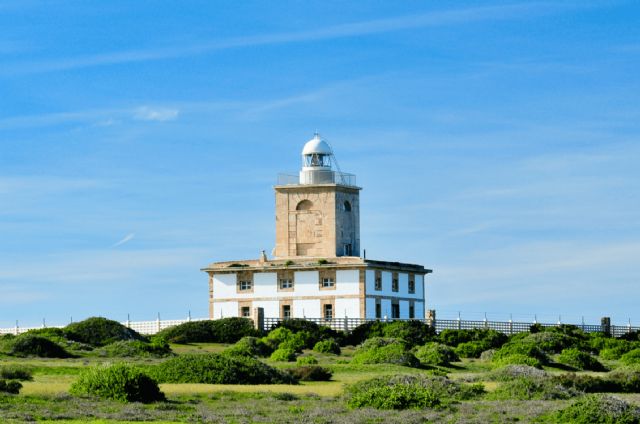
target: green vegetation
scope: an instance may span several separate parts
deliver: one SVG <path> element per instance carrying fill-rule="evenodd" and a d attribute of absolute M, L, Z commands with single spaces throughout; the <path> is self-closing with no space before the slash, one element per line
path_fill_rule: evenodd
<path fill-rule="evenodd" d="M 484 330 L 451 330 L 436 336 L 420 322 L 373 322 L 359 328 L 353 336 L 300 320 L 288 320 L 265 334 L 237 335 L 233 344 L 193 342 L 168 346 L 165 337 L 119 340 L 97 346 L 67 338 L 65 329 L 41 329 L 18 336 L 0 336 L 0 422 L 69 419 L 75 422 L 148 421 L 179 422 L 315 422 L 319 423 L 392 422 L 588 422 L 586 418 L 560 419 L 560 415 L 577 409 L 586 394 L 618 394 L 626 404 L 593 401 L 586 406 L 598 409 L 585 414 L 607 422 L 624 422 L 626 415 L 610 415 L 612 405 L 633 412 L 640 401 L 640 367 L 634 362 L 632 353 L 640 341 L 583 333 L 575 327 L 533 328 L 533 333 L 516 334 L 508 337 Z M 9 355 L 16 341 L 36 337 L 43 338 L 73 355 L 65 359 Z M 147 383 L 161 388 L 168 402 L 124 403 L 133 399 L 158 400 L 162 398 L 138 394 Z M 589 362 L 597 358 L 610 372 L 595 372 Z M 242 325 L 242 320 L 225 321 L 224 326 Z M 114 358 L 126 358 L 127 365 L 113 364 Z M 347 341 L 365 338 L 357 347 Z M 620 359 L 627 353 L 628 366 Z M 617 352 L 608 357 L 607 350 Z M 153 388 L 142 392 L 155 393 Z"/>
<path fill-rule="evenodd" d="M 64 348 L 46 338 L 39 336 L 26 333 L 17 337 L 11 341 L 9 354 L 14 356 L 23 357 L 27 357 L 31 356 L 47 358 L 66 358 L 71 356 Z"/>
<path fill-rule="evenodd" d="M 336 341 L 332 339 L 322 340 L 316 343 L 313 348 L 314 351 L 321 353 L 340 355 L 341 351 L 340 346 Z"/>
<path fill-rule="evenodd" d="M 355 352 L 352 361 L 353 364 L 381 364 L 383 363 L 401 365 L 409 367 L 420 367 L 420 361 L 409 351 L 408 347 L 402 340 L 390 338 L 372 337 L 359 346 Z"/>
<path fill-rule="evenodd" d="M 589 395 L 577 400 L 571 405 L 548 417 L 551 422 L 562 422 L 582 424 L 636 424 L 640 423 L 640 408 L 618 398 L 604 395 Z"/>
<path fill-rule="evenodd" d="M 169 359 L 149 369 L 150 374 L 162 383 L 194 383 L 217 384 L 294 384 L 295 380 L 287 374 L 267 365 L 255 358 L 244 356 L 235 357 L 223 354 L 187 354 Z"/>
<path fill-rule="evenodd" d="M 128 328 L 116 321 L 100 317 L 93 317 L 82 321 L 70 324 L 63 329 L 63 333 L 67 339 L 97 347 L 103 346 L 117 341 L 126 340 L 145 340 L 147 339 L 135 331 Z"/>
<path fill-rule="evenodd" d="M 224 319 L 205 321 L 194 321 L 167 328 L 159 332 L 155 337 L 163 339 L 170 343 L 184 344 L 189 343 L 234 343 L 246 336 L 257 336 L 258 334 L 254 328 L 251 320 L 246 318 L 224 318 Z"/>
<path fill-rule="evenodd" d="M 640 348 L 638 348 L 630 351 L 621 356 L 620 361 L 621 359 L 621 362 L 627 365 L 635 365 L 640 364 Z"/>
<path fill-rule="evenodd" d="M 420 347 L 415 352 L 415 356 L 419 359 L 421 363 L 428 365 L 443 366 L 449 366 L 451 362 L 459 361 L 460 359 L 452 347 L 436 342 L 430 342 Z"/>
<path fill-rule="evenodd" d="M 296 357 L 295 349 L 287 348 L 283 347 L 277 349 L 271 354 L 270 359 L 274 361 L 285 362 L 290 362 L 295 361 Z"/>
<path fill-rule="evenodd" d="M 93 367 L 82 372 L 76 382 L 74 382 L 69 391 L 71 394 L 79 396 L 94 396 L 105 399 L 110 399 L 125 402 L 140 402 L 147 403 L 164 400 L 165 396 L 159 389 L 157 382 L 136 367 L 124 364 L 115 364 L 111 365 Z"/>
<path fill-rule="evenodd" d="M 446 407 L 458 401 L 472 399 L 482 394 L 484 390 L 481 385 L 463 385 L 449 380 L 443 377 L 429 377 L 414 375 L 401 375 L 390 378 L 376 378 L 357 383 L 347 388 L 346 393 L 347 405 L 353 408 L 368 407 L 379 409 L 410 409 L 439 408 Z"/>

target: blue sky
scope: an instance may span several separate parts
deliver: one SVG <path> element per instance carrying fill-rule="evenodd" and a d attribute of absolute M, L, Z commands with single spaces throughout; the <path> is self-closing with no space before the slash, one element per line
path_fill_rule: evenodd
<path fill-rule="evenodd" d="M 419 263 L 435 270 L 428 280 L 427 303 L 443 317 L 477 318 L 527 320 L 595 321 L 606 314 L 619 323 L 640 324 L 640 102 L 640 5 L 635 1 L 567 2 L 342 2 L 68 1 L 0 0 L 0 327 L 39 324 L 44 317 L 53 325 L 98 314 L 116 319 L 177 318 L 207 314 L 207 278 L 199 269 L 211 261 L 253 258 L 274 246 L 274 201 L 272 188 L 278 172 L 297 172 L 302 144 L 317 130 L 332 144 L 343 170 L 357 174 L 361 192 L 361 240 L 369 258 Z"/>

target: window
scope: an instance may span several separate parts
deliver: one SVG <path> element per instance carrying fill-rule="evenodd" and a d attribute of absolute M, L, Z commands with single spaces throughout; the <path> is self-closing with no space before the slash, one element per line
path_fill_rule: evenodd
<path fill-rule="evenodd" d="M 280 283 L 280 289 L 289 289 L 293 288 L 293 281 L 290 279 L 281 279 L 279 285 Z"/>
<path fill-rule="evenodd" d="M 248 291 L 252 289 L 252 282 L 250 281 L 240 281 L 239 286 L 239 290 L 242 291 Z"/>
<path fill-rule="evenodd" d="M 396 277 L 395 276 L 392 280 L 392 290 L 393 292 L 397 292 L 399 291 L 399 287 L 398 278 Z"/>
<path fill-rule="evenodd" d="M 322 281 L 322 287 L 325 288 L 330 288 L 335 286 L 335 282 L 333 278 L 323 278 Z"/>
<path fill-rule="evenodd" d="M 344 247 L 344 255 L 347 256 L 352 256 L 352 244 L 345 244 Z"/>
<path fill-rule="evenodd" d="M 305 210 L 309 210 L 313 207 L 313 203 L 310 201 L 305 199 L 298 203 L 296 207 L 296 210 L 301 211 Z"/>
<path fill-rule="evenodd" d="M 285 319 L 290 319 L 291 317 L 291 305 L 283 305 L 282 308 L 282 318 Z"/>
<path fill-rule="evenodd" d="M 408 283 L 408 291 L 410 294 L 414 294 L 415 292 L 415 281 L 412 279 L 410 279 Z"/>
<path fill-rule="evenodd" d="M 415 306 L 411 304 L 409 307 L 409 317 L 410 319 L 414 319 L 415 317 Z"/>
<path fill-rule="evenodd" d="M 331 304 L 324 304 L 323 307 L 324 320 L 328 321 L 332 320 L 333 316 L 333 305 Z"/>
<path fill-rule="evenodd" d="M 250 317 L 250 307 L 249 307 L 246 306 L 241 308 L 241 317 Z"/>
<path fill-rule="evenodd" d="M 352 208 L 350 202 L 346 201 L 345 200 L 343 207 L 344 205 L 344 211 L 347 212 L 351 212 Z"/>
<path fill-rule="evenodd" d="M 374 289 L 377 291 L 381 291 L 382 289 L 382 279 L 381 272 L 379 271 L 375 271 L 375 285 Z"/>
<path fill-rule="evenodd" d="M 391 305 L 392 319 L 396 319 L 400 318 L 400 311 L 399 304 L 395 303 Z"/>
<path fill-rule="evenodd" d="M 381 318 L 382 316 L 381 309 L 381 305 L 380 303 L 376 303 L 375 308 L 375 317 L 377 318 Z"/>

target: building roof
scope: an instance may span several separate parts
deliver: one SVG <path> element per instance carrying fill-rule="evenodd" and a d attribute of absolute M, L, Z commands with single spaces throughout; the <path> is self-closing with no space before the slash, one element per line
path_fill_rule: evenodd
<path fill-rule="evenodd" d="M 331 147 L 325 141 L 321 139 L 319 134 L 317 132 L 312 139 L 307 142 L 304 146 L 302 151 L 302 155 L 318 154 L 331 155 L 332 153 Z"/>
<path fill-rule="evenodd" d="M 213 262 L 201 270 L 206 272 L 223 273 L 235 272 L 246 270 L 266 272 L 284 269 L 295 271 L 322 268 L 345 268 L 362 267 L 375 269 L 375 268 L 395 271 L 410 272 L 420 274 L 428 274 L 433 272 L 421 265 L 396 262 L 372 260 L 358 257 L 338 257 L 325 259 L 309 257 L 297 257 L 262 261 L 258 259 L 217 262 Z"/>

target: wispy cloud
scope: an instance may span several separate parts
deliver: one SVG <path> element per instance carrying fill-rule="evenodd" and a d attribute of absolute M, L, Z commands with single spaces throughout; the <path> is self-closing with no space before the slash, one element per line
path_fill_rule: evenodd
<path fill-rule="evenodd" d="M 179 110 L 174 108 L 157 108 L 144 106 L 137 109 L 134 115 L 135 119 L 146 121 L 159 121 L 159 122 L 175 120 L 179 114 Z"/>
<path fill-rule="evenodd" d="M 517 4 L 468 8 L 433 12 L 415 15 L 350 23 L 303 31 L 237 37 L 186 46 L 180 46 L 115 52 L 36 62 L 20 63 L 4 66 L 4 74 L 49 72 L 98 66 L 176 58 L 204 54 L 221 50 L 293 43 L 319 41 L 361 36 L 430 27 L 451 25 L 482 21 L 502 20 L 530 16 L 537 13 L 546 13 L 567 8 L 551 3 L 525 3 Z"/>
<path fill-rule="evenodd" d="M 114 244 L 113 243 L 112 248 L 118 247 L 121 246 L 135 238 L 135 233 L 130 233 L 120 240 Z"/>

